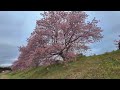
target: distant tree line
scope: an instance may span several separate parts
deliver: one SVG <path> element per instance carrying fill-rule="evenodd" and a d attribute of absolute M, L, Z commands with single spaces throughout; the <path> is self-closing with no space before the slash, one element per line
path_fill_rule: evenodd
<path fill-rule="evenodd" d="M 0 73 L 3 71 L 9 70 L 7 71 L 12 71 L 11 67 L 0 67 Z"/>

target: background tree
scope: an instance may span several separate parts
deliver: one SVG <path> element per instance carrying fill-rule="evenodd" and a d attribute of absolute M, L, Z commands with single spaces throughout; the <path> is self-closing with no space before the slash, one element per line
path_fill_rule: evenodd
<path fill-rule="evenodd" d="M 114 41 L 116 46 L 120 51 L 120 40 L 116 40 Z M 120 38 L 120 35 L 119 36 Z"/>
<path fill-rule="evenodd" d="M 40 14 L 44 17 L 42 19 L 38 20 L 37 20 L 35 29 L 29 38 L 27 46 L 20 47 L 20 51 L 21 53 L 18 59 L 14 65 L 13 63 L 13 68 L 16 69 L 23 69 L 29 67 L 37 66 L 42 65 L 48 65 L 53 63 L 57 60 L 68 61 L 73 58 L 77 55 L 82 51 L 83 52 L 89 49 L 89 47 L 87 46 L 89 43 L 93 43 L 99 41 L 103 37 L 101 34 L 102 31 L 100 27 L 97 26 L 98 21 L 94 18 L 91 22 L 86 22 L 86 19 L 88 16 L 85 12 L 81 11 L 46 11 L 43 13 Z"/>

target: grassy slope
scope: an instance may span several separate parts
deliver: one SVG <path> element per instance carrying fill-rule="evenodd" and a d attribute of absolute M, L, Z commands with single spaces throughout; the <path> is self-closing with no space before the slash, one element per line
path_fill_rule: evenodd
<path fill-rule="evenodd" d="M 112 51 L 114 52 L 103 54 L 104 55 L 100 55 L 85 57 L 79 57 L 77 61 L 68 63 L 68 66 L 60 65 L 53 65 L 48 67 L 44 67 L 34 68 L 28 70 L 22 71 L 12 72 L 5 74 L 0 74 L 0 78 L 4 78 L 17 79 L 120 79 L 120 51 Z"/>

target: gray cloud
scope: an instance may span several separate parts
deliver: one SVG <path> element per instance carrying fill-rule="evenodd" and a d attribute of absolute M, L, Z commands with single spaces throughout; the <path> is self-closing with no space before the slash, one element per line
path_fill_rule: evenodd
<path fill-rule="evenodd" d="M 18 46 L 25 45 L 27 43 L 26 40 L 29 36 L 30 34 L 33 30 L 35 26 L 36 19 L 38 18 L 40 12 L 25 12 L 9 11 L 0 11 L 0 65 L 11 65 L 11 63 L 16 60 L 19 54 L 18 47 Z"/>
<path fill-rule="evenodd" d="M 118 36 L 120 33 L 120 21 L 119 23 L 120 19 L 120 11 L 96 11 L 92 12 L 94 11 L 89 11 L 88 14 L 90 15 L 90 19 L 92 17 L 96 17 L 96 19 L 100 20 L 100 23 L 98 24 L 101 28 L 102 27 L 103 31 L 102 35 L 103 33 L 104 37 L 101 42 L 97 43 L 91 45 L 91 48 L 93 52 L 91 53 L 100 54 L 101 54 L 105 52 L 111 52 L 109 51 L 115 50 L 117 49 L 115 45 L 114 46 L 114 41 L 115 39 L 119 39 Z"/>
<path fill-rule="evenodd" d="M 17 46 L 8 44 L 6 43 L 2 44 L 0 44 L 0 64 L 6 64 L 7 63 L 8 64 L 13 62 L 16 57 L 17 55 L 18 57 L 19 52 L 18 54 L 18 50 Z"/>

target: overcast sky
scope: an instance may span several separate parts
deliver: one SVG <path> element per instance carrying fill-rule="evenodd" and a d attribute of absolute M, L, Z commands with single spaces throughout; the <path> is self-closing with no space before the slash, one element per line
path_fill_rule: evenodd
<path fill-rule="evenodd" d="M 17 11 L 0 11 L 0 64 L 1 66 L 6 65 L 4 66 L 11 65 L 16 59 L 17 61 L 18 54 L 19 56 L 18 46 L 24 45 L 26 44 L 26 40 L 30 35 L 30 34 L 33 30 L 35 28 L 36 20 L 40 19 L 40 11 Z M 116 39 L 118 39 L 118 35 L 120 34 L 120 12 L 118 11 L 91 11 L 87 12 L 89 16 L 89 20 L 94 19 L 92 18 L 96 17 L 96 19 L 100 20 L 99 26 L 104 30 L 103 33 L 104 37 L 101 42 L 90 45 L 92 51 L 88 51 L 89 55 L 96 54 L 101 54 L 105 52 L 109 52 L 113 50 L 116 50 L 116 48 L 113 42 Z"/>

